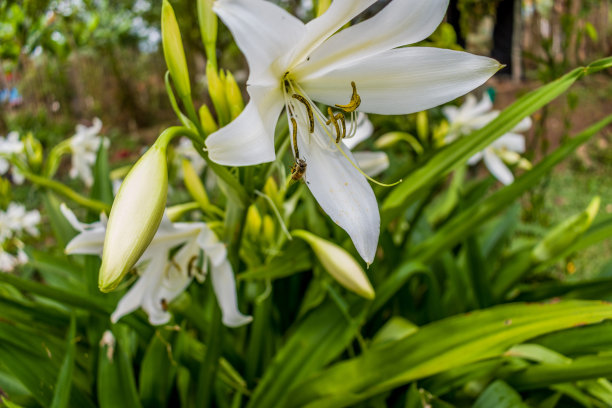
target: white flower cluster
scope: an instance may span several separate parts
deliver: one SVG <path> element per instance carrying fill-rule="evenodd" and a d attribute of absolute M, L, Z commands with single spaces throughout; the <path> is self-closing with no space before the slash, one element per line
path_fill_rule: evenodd
<path fill-rule="evenodd" d="M 84 182 L 86 186 L 91 187 L 94 181 L 92 172 L 92 168 L 95 163 L 98 150 L 102 142 L 106 148 L 109 142 L 107 138 L 103 138 L 98 134 L 102 128 L 102 121 L 98 118 L 94 118 L 93 123 L 91 127 L 80 125 L 76 125 L 76 134 L 70 140 L 70 147 L 72 154 L 72 166 L 69 173 L 71 178 L 79 178 Z"/>
<path fill-rule="evenodd" d="M 21 265 L 27 262 L 28 258 L 23 250 L 24 244 L 20 238 L 25 234 L 33 236 L 38 236 L 39 232 L 37 226 L 40 222 L 41 218 L 40 214 L 37 210 L 27 211 L 23 205 L 18 203 L 10 203 L 6 211 L 0 211 L 0 271 L 5 272 L 12 272 L 16 266 Z"/>
<path fill-rule="evenodd" d="M 528 161 L 520 156 L 525 150 L 525 137 L 519 133 L 528 131 L 532 125 L 531 119 L 527 116 L 513 129 L 500 137 L 482 151 L 477 153 L 468 160 L 468 165 L 475 165 L 482 159 L 493 176 L 506 186 L 514 181 L 514 176 L 505 163 L 512 165 L 517 164 L 521 167 L 528 169 L 531 165 Z M 442 109 L 449 122 L 449 131 L 445 139 L 447 144 L 462 136 L 466 136 L 488 124 L 498 116 L 500 112 L 496 110 L 492 110 L 493 104 L 489 96 L 485 95 L 481 101 L 477 102 L 476 98 L 471 94 L 466 97 L 465 103 L 461 107 L 447 106 Z"/>
<path fill-rule="evenodd" d="M 11 170 L 11 179 L 16 184 L 22 184 L 24 181 L 24 177 L 14 165 L 11 169 L 11 164 L 7 158 L 16 156 L 19 159 L 25 160 L 25 149 L 23 141 L 21 141 L 20 136 L 17 132 L 14 131 L 9 133 L 6 137 L 0 136 L 0 175 L 5 175 Z"/>

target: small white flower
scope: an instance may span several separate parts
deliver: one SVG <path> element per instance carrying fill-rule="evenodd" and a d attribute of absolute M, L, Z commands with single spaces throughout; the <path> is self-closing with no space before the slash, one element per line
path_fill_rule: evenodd
<path fill-rule="evenodd" d="M 7 173 L 11 169 L 11 165 L 7 157 L 14 156 L 19 160 L 25 161 L 26 160 L 24 143 L 20 139 L 19 133 L 14 131 L 8 133 L 7 138 L 0 136 L 0 174 L 3 175 Z M 14 165 L 12 171 L 12 179 L 15 184 L 22 184 L 24 181 L 24 177 Z"/>
<path fill-rule="evenodd" d="M 340 112 L 350 113 L 353 120 L 357 108 L 364 112 L 383 114 L 404 114 L 424 110 L 454 99 L 480 85 L 499 69 L 500 65 L 492 59 L 444 49 L 420 47 L 399 47 L 421 41 L 432 33 L 445 15 L 448 0 L 393 0 L 372 18 L 345 29 L 340 29 L 375 2 L 375 0 L 335 0 L 324 14 L 306 24 L 270 2 L 259 0 L 216 0 L 213 9 L 229 28 L 248 62 L 250 73 L 247 85 L 250 101 L 240 116 L 227 126 L 212 134 L 206 140 L 210 158 L 223 165 L 244 166 L 275 160 L 274 130 L 282 109 L 286 111 L 291 131 L 296 133 L 291 139 L 293 153 L 303 172 L 303 179 L 323 210 L 340 226 L 347 231 L 360 255 L 368 264 L 373 261 L 379 237 L 380 217 L 374 193 L 341 136 L 352 133 L 350 127 L 341 127 Z M 328 121 L 327 113 L 322 113 L 313 101 L 328 104 L 334 111 L 334 120 Z"/>
<path fill-rule="evenodd" d="M 140 277 L 120 301 L 111 317 L 113 322 L 141 307 L 148 313 L 150 323 L 156 325 L 167 323 L 171 316 L 166 310 L 166 305 L 184 291 L 194 277 L 204 280 L 209 264 L 213 287 L 223 314 L 223 323 L 233 328 L 251 322 L 251 317 L 241 314 L 237 306 L 237 299 L 233 272 L 228 260 L 225 247 L 204 222 L 172 223 L 165 215 L 150 245 L 138 261 L 137 266 L 142 272 Z M 81 232 L 66 246 L 66 254 L 102 254 L 106 224 L 104 216 L 99 222 L 88 224 L 80 223 L 72 212 L 63 204 L 61 211 L 74 228 Z M 204 256 L 204 269 L 201 273 L 197 268 L 200 251 Z M 169 260 L 170 250 L 181 245 L 179 251 Z"/>
<path fill-rule="evenodd" d="M 108 139 L 97 136 L 102 128 L 102 121 L 98 118 L 94 118 L 93 123 L 91 127 L 87 127 L 80 124 L 76 126 L 76 134 L 70 140 L 70 146 L 72 154 L 72 166 L 69 173 L 71 178 L 75 178 L 79 177 L 84 182 L 86 186 L 91 187 L 93 180 L 92 168 L 95 163 L 98 150 L 103 140 L 104 146 L 108 147 Z"/>
<path fill-rule="evenodd" d="M 19 264 L 18 258 L 6 251 L 0 246 L 0 271 L 5 272 L 9 272 L 13 271 L 15 267 Z"/>
<path fill-rule="evenodd" d="M 482 151 L 477 153 L 468 160 L 468 165 L 475 165 L 482 159 L 493 176 L 506 186 L 514 181 L 514 176 L 504 162 L 511 164 L 526 162 L 520 155 L 525 152 L 525 137 L 519 133 L 529 130 L 532 125 L 531 119 L 526 116 L 512 131 L 501 136 Z M 446 143 L 450 143 L 459 137 L 468 135 L 472 132 L 485 126 L 498 116 L 500 112 L 492 109 L 493 103 L 486 93 L 480 102 L 476 103 L 476 98 L 472 95 L 468 95 L 464 104 L 459 107 L 449 106 L 443 108 L 443 112 L 449 121 L 449 132 L 445 139 Z"/>
<path fill-rule="evenodd" d="M 3 242 L 8 239 L 22 235 L 24 231 L 28 234 L 34 236 L 38 236 L 39 232 L 37 226 L 40 222 L 41 218 L 40 213 L 36 210 L 26 211 L 25 206 L 19 203 L 11 202 L 6 211 L 0 211 L 0 241 Z"/>

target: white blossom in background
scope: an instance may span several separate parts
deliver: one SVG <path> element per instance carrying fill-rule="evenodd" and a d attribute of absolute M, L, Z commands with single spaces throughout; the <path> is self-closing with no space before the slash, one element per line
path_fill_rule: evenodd
<path fill-rule="evenodd" d="M 141 276 L 120 301 L 111 317 L 112 322 L 116 322 L 122 317 L 140 308 L 144 309 L 153 325 L 166 324 L 171 317 L 166 309 L 167 305 L 187 288 L 194 277 L 200 281 L 204 281 L 210 266 L 212 284 L 223 315 L 223 322 L 226 326 L 235 327 L 249 323 L 253 318 L 243 315 L 238 309 L 235 281 L 232 269 L 228 260 L 225 246 L 205 223 L 199 222 L 172 223 L 165 215 L 153 240 L 136 265 Z M 101 256 L 103 248 L 107 219 L 103 215 L 100 221 L 89 224 L 80 223 L 74 214 L 62 203 L 61 210 L 68 221 L 79 233 L 66 247 L 66 254 L 91 254 Z M 170 249 L 183 245 L 170 260 Z M 204 258 L 202 270 L 197 269 L 201 252 Z"/>
<path fill-rule="evenodd" d="M 198 175 L 201 175 L 205 167 L 206 163 L 202 157 L 195 149 L 190 139 L 186 137 L 182 137 L 177 145 L 174 150 L 176 154 L 177 160 L 176 166 L 179 170 L 179 174 L 182 174 L 182 167 L 180 163 L 180 159 L 184 158 L 188 159 Z"/>
<path fill-rule="evenodd" d="M 482 151 L 477 153 L 468 160 L 468 165 L 474 165 L 482 160 L 493 176 L 502 183 L 506 185 L 511 184 L 514 180 L 514 176 L 506 164 L 512 165 L 516 164 L 524 168 L 529 168 L 530 164 L 527 160 L 522 158 L 521 154 L 525 152 L 525 137 L 519 133 L 528 131 L 532 125 L 531 119 L 527 116 L 511 131 L 501 136 Z M 500 112 L 496 110 L 492 110 L 493 104 L 489 96 L 485 94 L 479 103 L 473 95 L 468 95 L 464 104 L 459 107 L 451 106 L 444 107 L 443 111 L 449 122 L 449 131 L 444 142 L 449 143 L 462 136 L 466 136 L 486 125 L 498 116 Z"/>
<path fill-rule="evenodd" d="M 102 142 L 107 148 L 109 140 L 98 135 L 102 128 L 102 121 L 98 118 L 94 118 L 92 126 L 88 127 L 80 124 L 76 126 L 76 134 L 70 140 L 70 147 L 72 154 L 72 166 L 69 173 L 71 178 L 79 178 L 84 182 L 87 187 L 91 187 L 94 181 L 93 177 L 92 168 L 95 164 L 98 150 Z"/>
<path fill-rule="evenodd" d="M 20 140 L 20 136 L 17 131 L 12 131 L 5 137 L 0 136 L 0 175 L 4 175 L 11 171 L 11 178 L 15 184 L 22 184 L 24 181 L 24 177 L 15 166 L 11 166 L 11 164 L 7 157 L 12 157 L 18 160 L 26 161 L 24 142 Z"/>
<path fill-rule="evenodd" d="M 292 151 L 301 169 L 304 181 L 321 207 L 351 238 L 358 252 L 367 263 L 373 262 L 380 230 L 380 217 L 375 195 L 363 172 L 343 140 L 341 134 L 351 134 L 354 129 L 339 130 L 338 119 L 331 123 L 314 101 L 326 104 L 333 110 L 334 116 L 348 114 L 354 119 L 357 111 L 381 114 L 405 114 L 424 110 L 452 100 L 482 84 L 501 67 L 497 61 L 463 52 L 423 47 L 399 47 L 418 42 L 428 37 L 441 22 L 446 12 L 448 0 L 393 0 L 373 17 L 344 29 L 351 20 L 373 4 L 375 0 L 335 0 L 324 14 L 306 24 L 273 3 L 261 0 L 216 0 L 214 10 L 230 30 L 248 62 L 250 71 L 246 87 L 251 98 L 241 115 L 228 125 L 209 136 L 206 141 L 209 157 L 220 164 L 231 166 L 248 166 L 275 160 L 274 131 L 281 111 L 285 107 L 291 131 L 296 131 L 295 141 L 291 136 Z"/>
<path fill-rule="evenodd" d="M 23 249 L 25 244 L 20 240 L 24 235 L 39 236 L 39 231 L 37 227 L 41 220 L 40 213 L 36 210 L 27 211 L 24 205 L 13 202 L 8 205 L 7 211 L 0 211 L 0 271 L 5 272 L 9 272 L 13 271 L 15 267 L 27 263 L 28 258 Z"/>
<path fill-rule="evenodd" d="M 360 112 L 357 116 L 356 121 L 356 130 L 353 136 L 344 140 L 344 144 L 351 150 L 357 164 L 368 176 L 373 177 L 378 175 L 385 171 L 389 166 L 389 158 L 385 152 L 355 151 L 354 150 L 357 145 L 371 137 L 374 131 L 374 127 L 366 114 Z"/>

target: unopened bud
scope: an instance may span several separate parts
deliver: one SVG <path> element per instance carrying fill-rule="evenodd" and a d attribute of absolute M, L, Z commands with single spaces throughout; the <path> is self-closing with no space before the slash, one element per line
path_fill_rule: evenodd
<path fill-rule="evenodd" d="M 225 84 L 225 88 L 226 96 L 229 107 L 230 115 L 232 120 L 240 115 L 244 108 L 244 101 L 239 87 L 229 69 L 226 73 Z"/>
<path fill-rule="evenodd" d="M 255 205 L 251 205 L 247 210 L 246 221 L 246 233 L 254 238 L 259 238 L 260 236 L 263 221 L 261 216 Z"/>
<path fill-rule="evenodd" d="M 416 114 L 416 126 L 418 139 L 422 141 L 427 140 L 429 131 L 429 127 L 427 111 L 421 111 Z"/>
<path fill-rule="evenodd" d="M 218 126 L 211 113 L 207 105 L 202 105 L 199 110 L 199 116 L 202 127 L 206 135 L 211 134 L 218 130 Z"/>
<path fill-rule="evenodd" d="M 532 251 L 532 259 L 537 262 L 543 262 L 553 258 L 560 254 L 573 244 L 590 226 L 598 211 L 601 200 L 597 195 L 592 200 L 588 207 L 582 212 L 571 217 L 554 227 L 540 242 Z"/>
<path fill-rule="evenodd" d="M 180 32 L 173 9 L 169 2 L 165 0 L 163 1 L 161 22 L 162 30 L 162 42 L 164 55 L 167 66 L 179 96 L 183 99 L 191 95 L 191 91 L 188 70 Z"/>
<path fill-rule="evenodd" d="M 335 244 L 303 230 L 292 231 L 292 235 L 303 239 L 308 243 L 323 266 L 332 277 L 347 289 L 367 299 L 373 299 L 375 295 L 374 291 L 365 273 L 361 267 L 347 251 Z"/>
<path fill-rule="evenodd" d="M 207 207 L 210 202 L 203 184 L 201 180 L 190 161 L 184 158 L 182 162 L 182 166 L 184 181 L 185 185 L 190 194 L 193 198 L 203 209 Z"/>
<path fill-rule="evenodd" d="M 35 138 L 31 132 L 29 132 L 24 139 L 24 147 L 29 166 L 36 172 L 40 169 L 43 159 L 43 149 L 42 145 L 39 140 Z"/>
<path fill-rule="evenodd" d="M 206 55 L 209 61 L 213 61 L 216 68 L 216 45 L 218 26 L 217 15 L 212 11 L 213 0 L 197 0 L 197 11 L 200 31 L 205 48 Z"/>
<path fill-rule="evenodd" d="M 223 82 L 214 66 L 208 61 L 206 68 L 206 73 L 207 77 L 209 94 L 215 108 L 217 114 L 218 124 L 222 126 L 226 125 L 229 121 L 230 116 L 228 104 L 226 98 L 225 87 Z"/>
<path fill-rule="evenodd" d="M 263 222 L 262 231 L 264 239 L 271 245 L 274 244 L 276 236 L 275 235 L 276 230 L 275 227 L 274 221 L 270 215 L 265 215 L 263 218 Z"/>
<path fill-rule="evenodd" d="M 108 222 L 105 238 L 99 280 L 99 287 L 101 291 L 108 292 L 114 289 L 128 272 L 137 262 L 152 240 L 158 228 L 163 216 L 166 200 L 168 183 L 166 150 L 169 139 L 160 137 L 156 143 L 137 161 L 128 174 L 122 184 L 113 203 Z"/>

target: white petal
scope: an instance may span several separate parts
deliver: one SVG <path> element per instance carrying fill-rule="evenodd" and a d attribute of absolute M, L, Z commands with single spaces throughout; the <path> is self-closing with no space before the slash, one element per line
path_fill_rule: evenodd
<path fill-rule="evenodd" d="M 478 152 L 472 156 L 467 162 L 468 165 L 472 166 L 478 163 L 483 157 L 483 152 Z"/>
<path fill-rule="evenodd" d="M 493 103 L 488 93 L 485 93 L 482 98 L 480 102 L 473 107 L 472 114 L 476 116 L 478 115 L 482 115 L 492 110 L 493 107 Z"/>
<path fill-rule="evenodd" d="M 488 113 L 479 115 L 470 120 L 466 124 L 471 130 L 475 130 L 479 129 L 483 127 L 493 120 L 499 115 L 500 111 L 493 111 Z"/>
<path fill-rule="evenodd" d="M 60 210 L 66 219 L 73 228 L 78 231 L 83 231 L 85 227 L 85 225 L 79 222 L 76 216 L 65 203 L 61 203 L 60 206 Z"/>
<path fill-rule="evenodd" d="M 491 146 L 500 149 L 506 149 L 510 151 L 520 153 L 524 153 L 526 148 L 525 136 L 513 133 L 507 133 L 495 141 Z"/>
<path fill-rule="evenodd" d="M 273 62 L 279 57 L 286 54 L 300 41 L 304 34 L 305 28 L 303 23 L 280 7 L 268 1 L 256 0 L 217 0 L 214 6 L 214 10 L 231 31 L 237 44 L 246 57 L 250 71 L 249 84 L 256 84 L 270 83 L 270 81 L 278 81 L 279 72 L 274 73 L 271 69 Z"/>
<path fill-rule="evenodd" d="M 353 155 L 358 165 L 368 176 L 373 177 L 378 175 L 386 170 L 389 166 L 389 158 L 385 152 L 374 152 L 365 151 L 361 152 L 354 152 Z"/>
<path fill-rule="evenodd" d="M 227 260 L 220 264 L 211 268 L 211 276 L 213 288 L 223 315 L 222 320 L 225 326 L 236 327 L 249 323 L 253 317 L 244 315 L 238 310 L 236 290 L 236 286 L 232 269 Z"/>
<path fill-rule="evenodd" d="M 159 317 L 155 311 L 151 307 L 151 298 L 155 295 L 156 289 L 159 285 L 163 275 L 166 265 L 166 261 L 167 253 L 159 252 L 151 261 L 147 266 L 143 273 L 137 281 L 121 299 L 111 317 L 111 322 L 116 323 L 122 317 L 136 310 L 142 306 L 149 315 L 149 319 L 152 324 L 161 324 L 166 322 L 158 323 L 153 323 L 149 312 L 153 312 L 153 317 Z M 158 318 L 153 320 L 159 321 Z"/>
<path fill-rule="evenodd" d="M 357 91 L 361 97 L 360 111 L 383 114 L 405 114 L 425 110 L 454 99 L 482 84 L 500 68 L 499 62 L 489 58 L 451 50 L 422 47 L 410 47 L 387 51 L 349 66 L 337 69 L 317 78 L 309 78 L 301 81 L 301 85 L 311 98 L 329 105 L 348 103 L 351 95 L 351 80 L 356 83 Z"/>
<path fill-rule="evenodd" d="M 508 168 L 498 156 L 488 149 L 484 153 L 484 162 L 486 166 L 494 177 L 498 180 L 505 185 L 511 184 L 514 180 L 514 176 Z"/>
<path fill-rule="evenodd" d="M 254 165 L 275 160 L 274 139 L 275 126 L 284 102 L 279 86 L 274 88 L 249 86 L 248 89 L 251 99 L 242 113 L 232 122 L 209 136 L 205 142 L 211 160 L 223 165 L 234 166 L 241 166 Z"/>
<path fill-rule="evenodd" d="M 293 64 L 298 64 L 306 60 L 311 53 L 333 34 L 342 27 L 376 1 L 377 0 L 334 0 L 328 10 L 321 16 L 310 21 L 306 26 L 306 32 L 301 41 L 296 45 L 294 45 L 294 54 L 290 56 L 287 60 L 293 62 Z"/>
<path fill-rule="evenodd" d="M 225 245 L 221 242 L 210 228 L 204 224 L 197 238 L 197 243 L 209 259 L 213 266 L 217 266 L 226 261 L 227 257 L 227 251 Z"/>
<path fill-rule="evenodd" d="M 357 118 L 357 122 L 355 126 L 357 126 L 356 132 L 353 137 L 344 139 L 344 144 L 351 150 L 363 141 L 364 141 L 371 137 L 374 131 L 374 126 L 368 118 L 366 114 L 360 113 Z M 351 122 L 347 122 L 347 130 L 352 126 Z"/>
<path fill-rule="evenodd" d="M 319 204 L 335 223 L 345 230 L 351 238 L 358 252 L 368 264 L 372 263 L 376 252 L 380 229 L 380 217 L 376 198 L 371 187 L 365 177 L 336 149 L 323 149 L 317 142 L 304 143 L 300 140 L 299 150 L 302 157 L 307 162 L 307 167 L 304 177 L 306 184 Z M 343 150 L 351 160 L 355 161 L 349 149 L 343 144 Z"/>
<path fill-rule="evenodd" d="M 67 254 L 83 254 L 102 255 L 105 233 L 105 228 L 100 227 L 100 228 L 85 230 L 76 236 L 66 245 L 65 252 Z"/>
<path fill-rule="evenodd" d="M 532 125 L 532 121 L 530 117 L 526 117 L 518 123 L 512 131 L 513 132 L 518 133 L 522 133 L 528 131 L 531 127 Z"/>
<path fill-rule="evenodd" d="M 302 64 L 296 71 L 296 77 L 312 75 L 316 76 L 345 65 L 355 63 L 359 60 L 399 46 L 415 43 L 428 37 L 440 23 L 445 15 L 449 0 L 394 0 L 372 18 L 345 29 L 334 35 L 311 53 L 310 59 Z"/>

